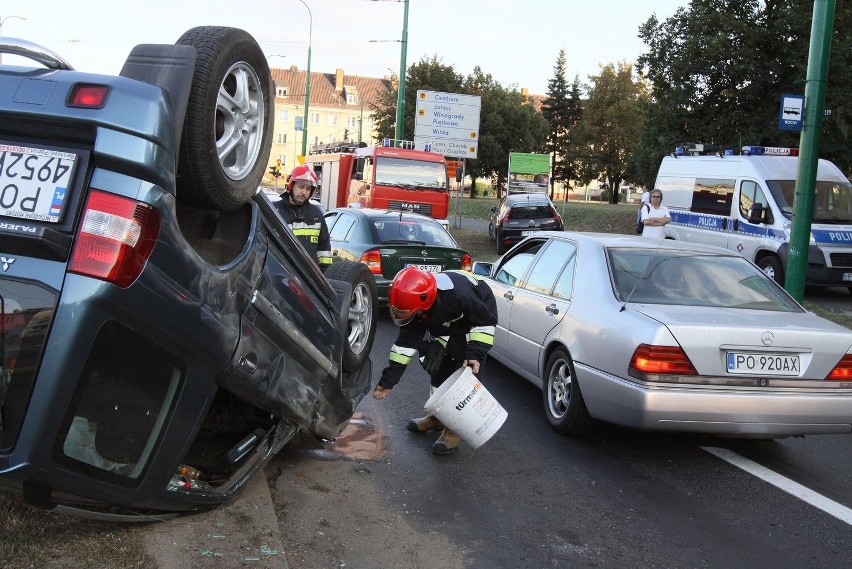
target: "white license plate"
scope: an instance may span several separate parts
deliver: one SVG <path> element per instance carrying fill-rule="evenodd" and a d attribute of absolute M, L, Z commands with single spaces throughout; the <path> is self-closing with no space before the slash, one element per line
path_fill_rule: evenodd
<path fill-rule="evenodd" d="M 422 264 L 406 264 L 405 266 L 406 268 L 411 267 L 416 267 L 422 270 L 429 272 L 436 273 L 441 272 L 442 268 L 442 265 Z"/>
<path fill-rule="evenodd" d="M 848 282 L 852 281 L 852 273 L 843 273 L 842 276 L 842 281 L 847 282 Z"/>
<path fill-rule="evenodd" d="M 4 216 L 55 223 L 60 221 L 65 207 L 67 191 L 72 182 L 77 158 L 76 154 L 51 150 L 0 144 L 0 216 Z"/>
<path fill-rule="evenodd" d="M 522 236 L 526 236 L 531 235 L 538 232 L 538 230 L 523 230 L 521 233 Z"/>
<path fill-rule="evenodd" d="M 744 374 L 778 376 L 799 376 L 801 371 L 799 355 L 738 352 L 727 352 L 727 372 L 734 374 Z"/>

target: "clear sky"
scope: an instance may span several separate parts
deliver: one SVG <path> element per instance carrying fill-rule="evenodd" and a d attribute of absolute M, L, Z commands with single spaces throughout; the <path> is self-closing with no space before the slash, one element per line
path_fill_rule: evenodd
<path fill-rule="evenodd" d="M 201 25 L 227 25 L 246 29 L 259 41 L 272 67 L 307 66 L 308 41 L 311 37 L 311 71 L 332 73 L 339 67 L 347 74 L 380 77 L 400 70 L 404 4 L 395 0 L 304 0 L 312 15 L 300 0 L 133 0 L 86 0 L 77 4 L 58 0 L 43 0 L 27 2 L 3 2 L 0 7 L 3 34 L 36 42 L 56 52 L 80 71 L 116 74 L 131 48 L 138 43 L 173 43 L 187 29 Z M 528 88 L 531 93 L 544 95 L 560 49 L 566 49 L 566 73 L 569 84 L 577 74 L 583 83 L 599 71 L 599 65 L 625 60 L 633 63 L 646 46 L 637 38 L 637 28 L 654 13 L 663 21 L 689 0 L 409 0 L 407 64 L 435 56 L 445 65 L 452 65 L 462 76 L 471 73 L 476 65 L 506 87 Z M 3 62 L 11 63 L 12 58 L 6 55 Z M 10 16 L 26 17 L 25 21 Z"/>

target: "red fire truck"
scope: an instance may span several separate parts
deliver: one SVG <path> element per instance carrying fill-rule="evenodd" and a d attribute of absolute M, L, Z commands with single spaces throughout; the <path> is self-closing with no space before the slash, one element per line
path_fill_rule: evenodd
<path fill-rule="evenodd" d="M 334 145 L 315 147 L 309 155 L 305 157 L 305 162 L 313 167 L 320 181 L 318 199 L 325 208 L 344 207 L 348 206 L 416 212 L 440 220 L 447 220 L 449 199 L 446 160 L 442 154 L 414 149 L 410 142 L 401 148 L 388 146 L 359 146 L 353 143 L 339 143 Z"/>

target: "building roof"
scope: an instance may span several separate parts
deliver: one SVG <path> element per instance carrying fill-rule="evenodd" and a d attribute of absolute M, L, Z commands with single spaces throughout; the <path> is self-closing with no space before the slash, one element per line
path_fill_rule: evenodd
<path fill-rule="evenodd" d="M 344 74 L 342 69 L 337 69 L 335 73 L 311 72 L 311 82 L 310 105 L 320 107 L 360 108 L 363 98 L 364 108 L 372 110 L 371 105 L 377 102 L 379 93 L 391 89 L 391 80 L 387 78 L 364 77 Z M 277 102 L 304 103 L 306 71 L 300 70 L 294 65 L 287 69 L 271 68 L 272 78 L 277 89 L 286 87 L 288 95 L 284 97 L 277 97 Z M 355 102 L 347 104 L 347 88 L 350 95 L 356 95 Z"/>

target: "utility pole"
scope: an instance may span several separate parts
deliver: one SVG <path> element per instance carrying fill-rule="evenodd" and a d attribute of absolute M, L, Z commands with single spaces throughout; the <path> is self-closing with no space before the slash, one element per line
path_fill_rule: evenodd
<path fill-rule="evenodd" d="M 303 125 L 302 156 L 307 156 L 308 119 L 309 115 L 309 107 L 311 84 L 311 56 L 312 34 L 312 13 L 307 3 L 302 0 L 298 0 L 307 8 L 309 15 L 309 42 L 307 63 L 306 82 L 304 110 Z"/>
<path fill-rule="evenodd" d="M 793 213 L 785 288 L 797 301 L 803 302 L 813 212 L 815 185 L 825 101 L 825 92 L 834 18 L 835 0 L 815 0 L 814 4 L 805 93 L 805 106 L 803 126 L 801 133 Z"/>
<path fill-rule="evenodd" d="M 396 144 L 401 147 L 401 142 L 404 138 L 404 121 L 405 99 L 406 60 L 407 56 L 408 16 L 409 0 L 404 0 L 404 17 L 401 44 L 401 60 L 400 64 L 396 122 L 395 134 Z"/>

